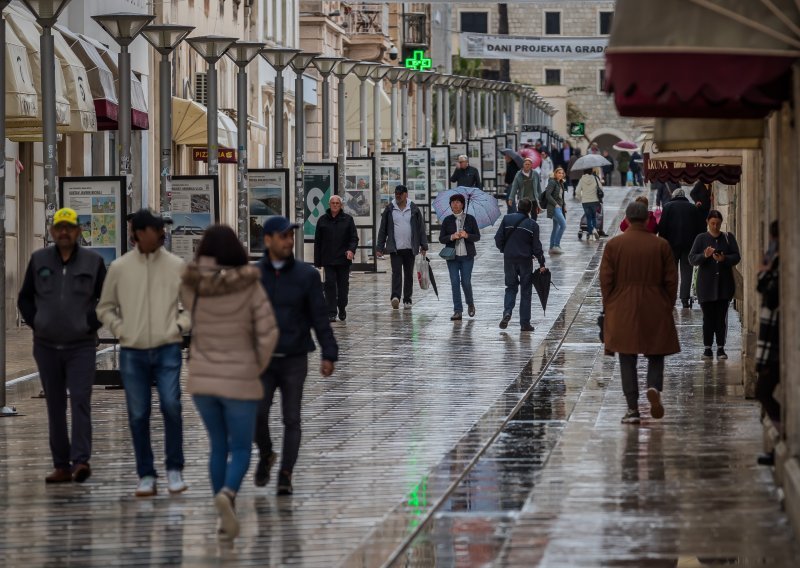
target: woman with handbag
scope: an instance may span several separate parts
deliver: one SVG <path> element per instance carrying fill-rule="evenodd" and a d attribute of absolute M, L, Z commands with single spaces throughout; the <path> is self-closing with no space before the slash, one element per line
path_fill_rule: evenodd
<path fill-rule="evenodd" d="M 566 175 L 563 167 L 557 167 L 553 173 L 553 177 L 549 181 L 543 196 L 546 205 L 547 217 L 553 220 L 553 228 L 551 234 L 549 251 L 549 255 L 562 254 L 563 252 L 560 246 L 561 239 L 566 228 L 566 208 L 564 198 L 566 189 L 564 179 Z"/>
<path fill-rule="evenodd" d="M 585 213 L 586 221 L 586 242 L 588 242 L 590 237 L 594 237 L 597 242 L 600 238 L 597 228 L 597 220 L 596 216 L 598 205 L 602 202 L 604 195 L 600 181 L 596 174 L 590 170 L 586 170 L 577 186 L 575 196 L 581 203 Z"/>
<path fill-rule="evenodd" d="M 214 225 L 206 230 L 196 252 L 196 260 L 187 267 L 184 273 L 182 294 L 187 306 L 191 306 L 193 325 L 191 350 L 189 355 L 187 388 L 207 429 L 210 441 L 209 470 L 215 505 L 220 517 L 219 538 L 225 540 L 233 540 L 240 531 L 234 508 L 235 497 L 249 466 L 258 406 L 264 392 L 259 376 L 267 366 L 277 343 L 279 332 L 271 305 L 261 284 L 259 268 L 248 264 L 248 257 L 235 232 L 228 226 Z"/>
<path fill-rule="evenodd" d="M 451 321 L 458 321 L 462 319 L 463 306 L 461 296 L 462 287 L 468 308 L 468 313 L 471 318 L 475 315 L 475 309 L 471 282 L 471 278 L 476 252 L 475 242 L 480 241 L 480 232 L 475 218 L 465 211 L 466 201 L 463 195 L 455 194 L 450 197 L 449 205 L 453 213 L 443 219 L 440 232 L 439 241 L 445 245 L 439 255 L 447 261 L 452 291 L 454 311 Z"/>

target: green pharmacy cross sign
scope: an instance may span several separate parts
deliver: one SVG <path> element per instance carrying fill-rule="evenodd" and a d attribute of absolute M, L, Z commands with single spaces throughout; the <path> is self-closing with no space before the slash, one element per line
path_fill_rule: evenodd
<path fill-rule="evenodd" d="M 425 53 L 424 50 L 415 50 L 410 58 L 405 58 L 405 67 L 419 71 L 431 69 L 432 67 L 432 59 L 425 57 Z"/>

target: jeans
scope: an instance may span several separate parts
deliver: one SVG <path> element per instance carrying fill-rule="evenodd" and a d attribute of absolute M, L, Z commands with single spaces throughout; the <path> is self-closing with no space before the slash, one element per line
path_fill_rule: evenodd
<path fill-rule="evenodd" d="M 449 272 L 454 308 L 454 312 L 463 312 L 463 307 L 460 287 L 463 287 L 465 298 L 468 306 L 474 304 L 471 282 L 471 277 L 474 264 L 474 257 L 464 256 L 457 256 L 455 259 L 446 261 Z"/>
<path fill-rule="evenodd" d="M 308 369 L 308 357 L 304 354 L 290 357 L 274 357 L 261 378 L 266 393 L 259 405 L 255 433 L 255 440 L 258 447 L 261 460 L 266 460 L 272 452 L 272 443 L 269 430 L 269 413 L 276 390 L 280 387 L 281 393 L 282 420 L 284 425 L 284 437 L 281 464 L 281 471 L 292 472 L 298 457 L 301 438 L 301 403 L 304 384 Z"/>
<path fill-rule="evenodd" d="M 194 395 L 193 400 L 209 434 L 210 446 L 209 470 L 213 493 L 217 494 L 223 487 L 238 493 L 242 481 L 249 467 L 259 400 L 237 400 L 214 396 Z"/>
<path fill-rule="evenodd" d="M 350 264 L 344 264 L 324 266 L 325 281 L 324 284 L 324 290 L 329 316 L 334 317 L 337 315 L 337 310 L 343 310 L 348 304 L 350 268 Z"/>
<path fill-rule="evenodd" d="M 530 324 L 531 316 L 532 280 L 533 260 L 515 262 L 504 260 L 505 283 L 504 314 L 512 314 L 515 304 L 518 289 L 521 285 L 520 317 L 520 322 L 521 326 Z"/>
<path fill-rule="evenodd" d="M 638 355 L 634 354 L 625 354 L 619 353 L 621 379 L 622 379 L 623 390 L 629 409 L 638 409 L 638 399 L 639 395 L 638 386 L 638 378 L 637 369 Z M 664 355 L 647 356 L 648 360 L 647 383 L 648 388 L 654 388 L 660 392 L 663 390 L 664 360 Z"/>
<path fill-rule="evenodd" d="M 89 464 L 92 446 L 91 397 L 95 374 L 96 352 L 94 344 L 64 349 L 56 349 L 34 342 L 33 350 L 46 400 L 48 420 L 50 450 L 55 468 L 69 469 L 71 464 Z M 72 441 L 71 445 L 67 423 L 67 389 L 69 389 L 72 420 Z"/>
<path fill-rule="evenodd" d="M 592 235 L 594 231 L 597 227 L 597 202 L 593 202 L 589 203 L 584 203 L 583 207 L 586 218 L 586 229 L 588 234 Z"/>
<path fill-rule="evenodd" d="M 677 248 L 673 247 L 672 250 L 676 266 L 679 270 L 680 274 L 680 291 L 679 296 L 681 300 L 688 301 L 691 294 L 691 288 L 693 273 L 693 268 L 689 261 L 688 255 L 691 247 L 687 248 Z"/>
<path fill-rule="evenodd" d="M 167 470 L 182 470 L 184 466 L 180 378 L 181 364 L 181 344 L 170 344 L 151 349 L 138 349 L 122 348 L 120 355 L 120 369 L 126 397 L 130 429 L 132 436 L 138 477 L 156 476 L 151 442 L 150 425 L 152 385 L 154 381 L 159 395 L 160 407 L 164 419 L 166 466 Z"/>
<path fill-rule="evenodd" d="M 561 239 L 566 228 L 566 220 L 564 216 L 562 208 L 558 207 L 554 209 L 553 220 L 553 227 L 550 239 L 550 248 L 560 247 Z"/>
<path fill-rule="evenodd" d="M 727 320 L 729 300 L 719 300 L 708 302 L 701 302 L 701 307 L 703 315 L 703 343 L 705 347 L 713 347 L 715 335 L 717 347 L 723 348 L 726 342 Z"/>
<path fill-rule="evenodd" d="M 401 298 L 401 286 L 402 288 L 402 298 L 403 302 L 411 302 L 415 275 L 414 270 L 415 255 L 411 249 L 402 249 L 390 254 L 391 265 L 392 269 L 391 292 L 391 298 Z"/>

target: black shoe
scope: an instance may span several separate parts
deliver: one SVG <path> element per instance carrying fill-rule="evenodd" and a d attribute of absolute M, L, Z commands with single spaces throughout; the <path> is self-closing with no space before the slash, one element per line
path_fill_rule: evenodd
<path fill-rule="evenodd" d="M 276 461 L 278 455 L 274 452 L 271 452 L 269 456 L 265 459 L 260 459 L 256 467 L 254 480 L 257 487 L 263 487 L 267 485 L 270 476 L 270 472 Z"/>
<path fill-rule="evenodd" d="M 347 316 L 345 307 L 341 307 L 338 312 L 338 316 L 341 321 L 345 321 Z"/>
<path fill-rule="evenodd" d="M 723 347 L 718 347 L 717 352 L 717 358 L 720 360 L 726 360 L 729 358 L 728 357 Z"/>
<path fill-rule="evenodd" d="M 407 300 L 403 302 L 403 305 L 404 309 L 410 309 L 412 306 L 412 302 L 411 300 Z"/>
<path fill-rule="evenodd" d="M 511 318 L 511 314 L 504 314 L 499 325 L 500 329 L 506 329 Z"/>
<path fill-rule="evenodd" d="M 757 463 L 760 465 L 769 466 L 773 466 L 775 462 L 774 452 L 765 453 L 761 454 L 757 457 Z"/>
<path fill-rule="evenodd" d="M 703 358 L 708 359 L 712 359 L 713 357 L 713 353 L 711 348 L 707 346 L 704 350 L 703 354 Z"/>
<path fill-rule="evenodd" d="M 521 327 L 521 331 L 524 332 L 532 332 L 534 331 L 534 327 L 530 324 L 522 324 Z"/>
<path fill-rule="evenodd" d="M 682 304 L 682 307 L 685 309 L 690 309 L 691 307 L 690 301 L 687 299 L 683 299 L 681 300 Z"/>
<path fill-rule="evenodd" d="M 293 494 L 292 477 L 291 473 L 284 470 L 280 470 L 278 478 L 277 495 L 282 496 L 291 495 Z"/>
<path fill-rule="evenodd" d="M 462 312 L 454 312 L 454 314 L 450 317 L 451 321 L 461 321 L 462 319 Z"/>
<path fill-rule="evenodd" d="M 79 463 L 74 466 L 72 472 L 72 480 L 78 483 L 82 483 L 86 481 L 91 475 L 91 471 L 90 467 L 88 463 Z"/>
<path fill-rule="evenodd" d="M 622 419 L 621 418 L 621 423 L 626 424 L 639 424 L 641 420 L 639 410 L 635 410 L 629 409 Z"/>
<path fill-rule="evenodd" d="M 476 312 L 474 304 L 470 304 L 469 306 L 468 304 L 468 314 L 470 317 L 474 317 Z"/>
<path fill-rule="evenodd" d="M 337 321 L 337 318 L 334 314 L 333 316 L 329 316 L 329 322 L 331 322 L 332 323 Z"/>

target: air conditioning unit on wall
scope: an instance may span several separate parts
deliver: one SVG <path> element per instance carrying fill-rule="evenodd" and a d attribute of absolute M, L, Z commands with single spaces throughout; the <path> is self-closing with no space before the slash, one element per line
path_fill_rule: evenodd
<path fill-rule="evenodd" d="M 208 81 L 206 72 L 196 72 L 194 75 L 194 100 L 202 105 L 207 106 L 208 102 Z"/>

